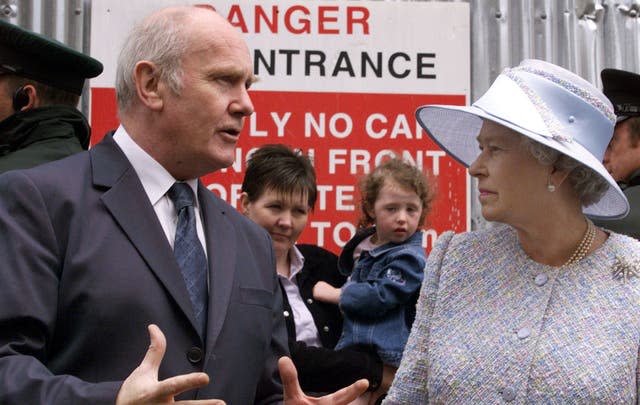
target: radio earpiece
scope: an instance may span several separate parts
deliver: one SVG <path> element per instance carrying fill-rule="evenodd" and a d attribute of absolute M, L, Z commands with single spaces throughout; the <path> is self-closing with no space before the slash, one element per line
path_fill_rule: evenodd
<path fill-rule="evenodd" d="M 13 96 L 12 103 L 13 108 L 15 112 L 19 112 L 24 106 L 28 105 L 29 101 L 29 96 L 27 92 L 23 86 L 16 90 Z"/>

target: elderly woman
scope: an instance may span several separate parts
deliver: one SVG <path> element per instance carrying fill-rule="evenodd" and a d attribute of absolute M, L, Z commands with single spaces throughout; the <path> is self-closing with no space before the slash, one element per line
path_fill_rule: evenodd
<path fill-rule="evenodd" d="M 284 314 L 288 332 L 290 354 L 298 373 L 301 388 L 306 392 L 332 392 L 363 378 L 369 380 L 369 390 L 386 390 L 390 384 L 392 376 L 376 354 L 353 350 L 333 350 L 342 332 L 342 317 L 337 305 L 316 301 L 313 297 L 313 287 L 321 281 L 339 288 L 347 279 L 338 272 L 336 255 L 326 250 L 312 245 L 296 245 L 296 241 L 306 226 L 309 214 L 315 204 L 317 193 L 315 172 L 308 157 L 283 145 L 265 145 L 254 151 L 248 160 L 242 187 L 241 210 L 246 216 L 267 230 L 272 239 L 275 254 L 277 271 L 284 296 Z"/>
<path fill-rule="evenodd" d="M 478 180 L 478 193 L 484 219 L 501 223 L 488 229 L 457 235 L 446 233 L 439 238 L 430 255 L 417 309 L 418 313 L 402 361 L 385 404 L 615 404 L 634 404 L 638 401 L 640 330 L 640 243 L 628 237 L 595 227 L 585 214 L 603 218 L 623 217 L 629 210 L 626 198 L 600 162 L 613 131 L 615 119 L 611 104 L 594 86 L 564 69 L 542 61 L 529 60 L 503 72 L 484 95 L 470 107 L 424 106 L 417 111 L 417 119 L 432 138 L 457 160 L 468 166 L 470 174 Z"/>

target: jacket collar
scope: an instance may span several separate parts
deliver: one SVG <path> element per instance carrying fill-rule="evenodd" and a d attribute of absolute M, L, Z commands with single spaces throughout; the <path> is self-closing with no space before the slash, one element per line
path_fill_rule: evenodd
<path fill-rule="evenodd" d="M 107 189 L 101 198 L 108 210 L 157 277 L 190 320 L 194 332 L 197 336 L 196 324 L 190 299 L 172 250 L 140 181 L 131 165 L 109 132 L 101 142 L 90 150 L 94 186 Z M 211 352 L 222 329 L 230 299 L 236 263 L 236 255 L 227 252 L 236 252 L 237 248 L 234 223 L 228 218 L 231 207 L 216 196 L 198 180 L 198 196 L 203 216 L 209 266 L 209 305 L 206 343 L 207 353 Z M 134 210 L 130 207 L 132 198 L 137 200 L 141 208 Z"/>
<path fill-rule="evenodd" d="M 627 182 L 623 183 L 620 183 L 620 185 L 623 190 L 629 187 L 637 186 L 640 185 L 640 169 L 638 169 L 631 175 Z"/>
<path fill-rule="evenodd" d="M 150 269 L 158 278 L 183 312 L 187 315 L 193 327 L 193 332 L 197 335 L 196 323 L 190 299 L 172 250 L 153 208 L 135 171 L 124 154 L 113 140 L 112 133 L 108 133 L 102 141 L 90 150 L 91 162 L 94 187 L 106 189 L 100 198 L 106 208 L 145 261 Z M 132 201 L 135 201 L 136 209 L 131 208 Z"/>
<path fill-rule="evenodd" d="M 8 154 L 40 140 L 58 137 L 76 137 L 84 150 L 88 149 L 90 137 L 90 128 L 86 119 L 77 109 L 65 106 L 50 106 L 32 109 L 16 113 L 0 122 L 0 156 Z"/>
<path fill-rule="evenodd" d="M 339 257 L 338 266 L 339 269 L 342 274 L 350 274 L 354 265 L 353 253 L 355 249 L 362 241 L 376 232 L 375 226 L 372 227 L 364 228 L 357 231 L 355 236 L 350 240 L 348 241 Z M 385 253 L 392 249 L 396 248 L 399 244 L 390 242 L 369 251 L 369 255 L 376 257 Z M 416 246 L 420 246 L 422 242 L 422 231 L 417 230 L 405 243 Z"/>
<path fill-rule="evenodd" d="M 422 241 L 422 231 L 418 230 L 407 240 L 401 243 L 396 243 L 390 242 L 372 249 L 369 253 L 370 256 L 375 257 L 382 255 L 393 249 L 397 248 L 399 245 L 403 245 L 420 246 Z"/>

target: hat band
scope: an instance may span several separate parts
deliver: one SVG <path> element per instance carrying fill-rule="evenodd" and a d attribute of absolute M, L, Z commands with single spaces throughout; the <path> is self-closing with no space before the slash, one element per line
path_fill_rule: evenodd
<path fill-rule="evenodd" d="M 590 152 L 597 160 L 602 161 L 607 147 L 613 134 L 613 123 L 598 106 L 589 100 L 585 100 L 581 95 L 565 88 L 557 83 L 535 74 L 522 72 L 522 75 L 530 76 L 526 80 L 546 102 L 551 111 L 555 112 L 556 119 L 562 126 L 565 134 Z M 612 118 L 614 116 L 611 110 Z"/>
<path fill-rule="evenodd" d="M 554 140 L 566 148 L 574 141 L 581 145 L 601 161 L 612 135 L 613 125 L 600 109 L 573 92 L 549 80 L 534 73 L 519 71 L 509 75 L 501 74 L 483 96 L 472 105 L 495 117 L 498 123 L 504 122 L 521 129 L 525 136 L 531 134 Z M 509 102 L 504 102 L 504 96 L 508 94 Z"/>
<path fill-rule="evenodd" d="M 586 102 L 592 105 L 597 110 L 608 118 L 612 124 L 615 120 L 615 113 L 605 102 L 575 83 L 565 80 L 564 80 L 548 71 L 534 68 L 530 66 L 523 66 L 522 65 L 506 70 L 514 72 L 525 72 L 544 78 L 553 83 L 574 94 L 581 99 L 582 102 Z M 589 84 L 586 80 L 584 84 Z"/>
<path fill-rule="evenodd" d="M 566 131 L 564 127 L 553 114 L 545 101 L 534 91 L 526 84 L 522 77 L 518 75 L 516 69 L 505 69 L 504 74 L 516 83 L 529 99 L 546 125 L 548 132 L 554 140 L 571 143 L 573 140 Z M 548 136 L 541 133 L 540 136 Z"/>

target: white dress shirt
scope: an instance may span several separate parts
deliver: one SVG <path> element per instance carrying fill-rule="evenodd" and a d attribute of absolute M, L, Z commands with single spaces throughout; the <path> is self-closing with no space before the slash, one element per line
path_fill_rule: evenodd
<path fill-rule="evenodd" d="M 121 149 L 133 167 L 145 191 L 162 227 L 170 245 L 173 249 L 178 218 L 174 204 L 167 194 L 171 186 L 177 181 L 167 170 L 145 151 L 132 139 L 123 126 L 119 126 L 113 136 L 114 140 Z M 195 197 L 194 208 L 196 220 L 197 234 L 207 256 L 207 251 L 204 234 L 203 223 L 199 209 L 197 179 L 192 179 L 185 182 L 192 188 Z"/>
<path fill-rule="evenodd" d="M 311 313 L 305 304 L 299 290 L 296 280 L 297 274 L 302 270 L 304 263 L 304 258 L 296 246 L 293 246 L 289 252 L 290 260 L 290 272 L 288 278 L 280 274 L 278 274 L 280 280 L 283 286 L 293 314 L 296 333 L 296 341 L 300 341 L 305 342 L 308 346 L 322 347 L 318 331 Z"/>

